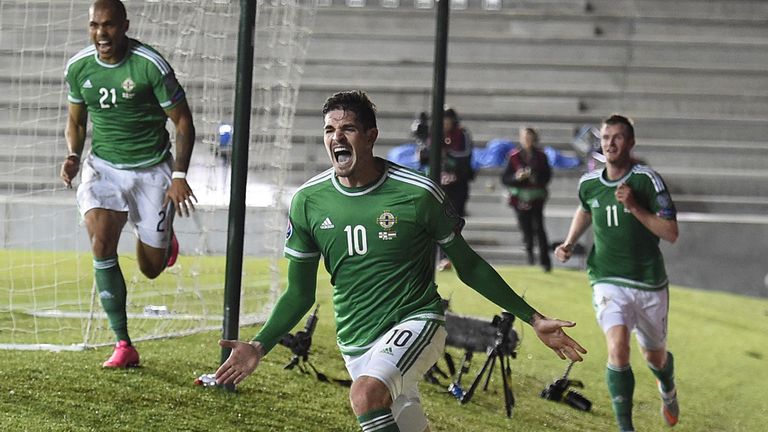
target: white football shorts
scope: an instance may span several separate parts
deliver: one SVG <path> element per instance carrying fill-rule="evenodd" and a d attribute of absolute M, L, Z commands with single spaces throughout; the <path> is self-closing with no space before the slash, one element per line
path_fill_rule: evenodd
<path fill-rule="evenodd" d="M 612 326 L 623 325 L 636 334 L 638 342 L 642 347 L 648 350 L 657 350 L 665 347 L 667 336 L 669 297 L 668 287 L 654 292 L 604 283 L 598 283 L 593 286 L 593 305 L 595 309 L 597 321 L 605 334 Z"/>
<path fill-rule="evenodd" d="M 93 154 L 89 154 L 83 161 L 81 169 L 81 182 L 77 191 L 77 202 L 80 213 L 83 217 L 90 209 L 99 208 L 128 213 L 128 221 L 134 225 L 136 234 L 141 242 L 154 248 L 164 248 L 168 246 L 173 218 L 173 206 L 169 204 L 163 208 L 166 193 L 171 183 L 171 158 L 164 162 L 148 168 L 128 169 L 118 169 Z"/>
<path fill-rule="evenodd" d="M 370 376 L 384 383 L 389 389 L 393 402 L 391 410 L 400 430 L 404 432 L 423 432 L 428 425 L 426 416 L 420 403 L 418 385 L 424 375 L 436 362 L 443 353 L 447 334 L 443 323 L 435 321 L 409 320 L 397 324 L 375 341 L 369 350 L 358 356 L 343 356 L 350 376 L 354 380 L 361 376 Z"/>

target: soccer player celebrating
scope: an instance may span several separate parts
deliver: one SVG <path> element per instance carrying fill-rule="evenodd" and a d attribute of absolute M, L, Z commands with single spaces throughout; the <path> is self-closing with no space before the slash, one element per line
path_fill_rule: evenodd
<path fill-rule="evenodd" d="M 453 262 L 460 278 L 487 298 L 531 325 L 539 338 L 562 358 L 580 360 L 585 349 L 564 333 L 562 328 L 575 326 L 572 322 L 546 318 L 537 312 L 515 293 L 495 271 L 470 248 L 460 234 L 464 221 L 453 210 L 439 186 L 421 175 L 374 156 L 373 147 L 378 135 L 374 105 L 363 91 L 350 91 L 334 94 L 324 103 L 324 144 L 333 167 L 312 178 L 298 189 L 291 204 L 285 254 L 289 260 L 288 285 L 262 329 L 250 343 L 227 340 L 220 341 L 221 345 L 232 349 L 230 356 L 215 373 L 218 384 L 237 384 L 253 372 L 261 360 L 299 321 L 315 302 L 317 268 L 321 255 L 331 276 L 337 331 L 337 341 L 353 381 L 350 391 L 350 402 L 363 431 L 428 431 L 427 419 L 420 404 L 417 383 L 442 353 L 446 336 L 443 311 L 433 276 L 434 245 L 438 243 Z"/>
<path fill-rule="evenodd" d="M 630 332 L 634 330 L 639 344 L 652 372 L 657 378 L 662 400 L 662 414 L 668 425 L 673 426 L 677 423 L 679 412 L 674 381 L 674 358 L 666 349 L 668 304 L 668 281 L 661 252 L 658 246 L 660 238 L 673 243 L 677 240 L 678 232 L 675 207 L 664 182 L 658 174 L 646 166 L 636 164 L 631 155 L 635 143 L 633 126 L 630 120 L 620 115 L 614 115 L 604 121 L 601 130 L 601 146 L 606 159 L 605 168 L 590 172 L 581 178 L 578 193 L 581 204 L 574 216 L 565 242 L 556 248 L 555 255 L 563 263 L 571 257 L 573 245 L 591 224 L 594 235 L 594 244 L 588 259 L 588 274 L 593 290 L 593 301 L 598 322 L 605 335 L 608 349 L 606 380 L 620 431 L 632 431 L 632 402 L 635 380 L 630 364 Z"/>
<path fill-rule="evenodd" d="M 93 255 L 94 277 L 100 299 L 117 339 L 113 354 L 102 366 L 109 368 L 120 368 L 139 365 L 139 354 L 131 343 L 127 328 L 125 281 L 118 262 L 117 249 L 122 228 L 130 218 L 137 234 L 137 257 L 140 269 L 148 278 L 155 278 L 176 260 L 178 244 L 172 230 L 174 207 L 184 217 L 194 210 L 192 199 L 196 199 L 185 178 L 194 144 L 195 130 L 185 94 L 168 62 L 152 48 L 126 36 L 129 25 L 124 5 L 118 0 L 96 0 L 89 9 L 89 28 L 92 44 L 79 52 L 68 61 L 66 68 L 69 106 L 65 135 L 69 154 L 61 167 L 61 177 L 69 188 L 82 165 L 82 181 L 77 191 L 77 201 L 89 235 Z M 176 158 L 171 157 L 169 133 L 164 128 L 168 117 L 174 122 L 176 133 Z M 93 124 L 90 154 L 83 157 L 88 115 Z"/>

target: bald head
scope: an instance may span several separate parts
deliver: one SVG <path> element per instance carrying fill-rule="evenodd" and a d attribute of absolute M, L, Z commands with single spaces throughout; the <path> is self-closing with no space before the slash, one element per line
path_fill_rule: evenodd
<path fill-rule="evenodd" d="M 108 9 L 113 11 L 113 16 L 116 20 L 125 21 L 127 18 L 127 13 L 124 4 L 119 0 L 95 0 L 90 9 L 91 14 L 97 10 Z"/>

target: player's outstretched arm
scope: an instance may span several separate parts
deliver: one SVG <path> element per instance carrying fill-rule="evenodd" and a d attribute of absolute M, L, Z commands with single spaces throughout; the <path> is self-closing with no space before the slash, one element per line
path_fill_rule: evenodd
<path fill-rule="evenodd" d="M 230 348 L 231 352 L 228 358 L 216 371 L 215 376 L 217 384 L 222 385 L 232 384 L 237 385 L 254 371 L 266 353 L 259 342 L 253 342 L 249 343 L 233 340 L 220 340 L 219 345 L 226 348 Z"/>
<path fill-rule="evenodd" d="M 470 247 L 462 236 L 458 235 L 449 244 L 442 246 L 443 250 L 450 259 L 460 280 L 492 302 L 524 321 L 530 323 L 533 316 L 536 312 L 525 300 L 518 296 L 497 272 Z"/>
<path fill-rule="evenodd" d="M 533 316 L 531 324 L 539 339 L 562 359 L 567 358 L 574 361 L 582 361 L 583 359 L 580 354 L 585 354 L 588 352 L 583 347 L 570 337 L 563 331 L 563 327 L 575 327 L 575 322 L 547 318 L 538 313 Z"/>
<path fill-rule="evenodd" d="M 278 343 L 282 336 L 289 333 L 314 304 L 315 298 L 318 261 L 308 262 L 289 261 L 288 272 L 288 285 L 285 291 L 278 300 L 268 320 L 251 343 L 232 340 L 222 340 L 218 343 L 223 347 L 232 349 L 229 357 L 216 372 L 215 376 L 218 384 L 238 384 L 255 370 L 262 358 Z"/>
<path fill-rule="evenodd" d="M 573 327 L 575 323 L 568 321 L 549 319 L 540 314 L 523 299 L 517 295 L 492 266 L 480 257 L 469 246 L 459 234 L 450 244 L 445 246 L 443 250 L 451 260 L 461 280 L 476 291 L 497 305 L 512 313 L 523 321 L 532 325 L 538 337 L 562 358 L 567 357 L 578 362 L 582 360 L 579 352 L 586 353 L 585 349 L 564 333 L 562 327 Z"/>
<path fill-rule="evenodd" d="M 168 201 L 172 202 L 178 213 L 182 216 L 189 216 L 191 211 L 195 210 L 194 203 L 197 203 L 197 199 L 186 179 L 186 174 L 189 168 L 195 139 L 195 129 L 191 112 L 186 100 L 183 100 L 170 109 L 165 112 L 175 125 L 176 135 L 176 154 L 173 169 L 174 173 L 183 173 L 183 177 L 179 175 L 175 175 L 169 188 L 166 195 L 166 205 Z"/>

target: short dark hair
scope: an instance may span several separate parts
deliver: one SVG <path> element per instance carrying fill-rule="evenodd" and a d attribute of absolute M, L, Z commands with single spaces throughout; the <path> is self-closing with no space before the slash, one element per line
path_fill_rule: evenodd
<path fill-rule="evenodd" d="M 628 118 L 624 116 L 617 114 L 613 114 L 607 118 L 603 122 L 603 124 L 608 125 L 615 125 L 620 124 L 624 125 L 626 130 L 628 134 L 628 138 L 634 139 L 635 136 L 633 122 Z"/>
<path fill-rule="evenodd" d="M 449 107 L 444 110 L 444 118 L 452 120 L 454 124 L 459 124 L 460 120 L 459 116 L 455 109 L 451 107 Z"/>
<path fill-rule="evenodd" d="M 92 9 L 100 8 L 109 7 L 113 9 L 117 13 L 117 17 L 123 21 L 127 21 L 127 14 L 125 6 L 121 0 L 96 0 L 92 5 Z"/>
<path fill-rule="evenodd" d="M 351 90 L 339 92 L 333 95 L 326 100 L 321 111 L 324 117 L 330 111 L 338 110 L 338 109 L 351 112 L 355 114 L 357 119 L 363 126 L 367 130 L 372 129 L 377 127 L 376 116 L 376 107 L 363 90 Z"/>
<path fill-rule="evenodd" d="M 523 127 L 520 129 L 524 132 L 533 136 L 534 143 L 537 144 L 539 143 L 539 135 L 536 129 L 535 129 L 531 127 Z"/>

